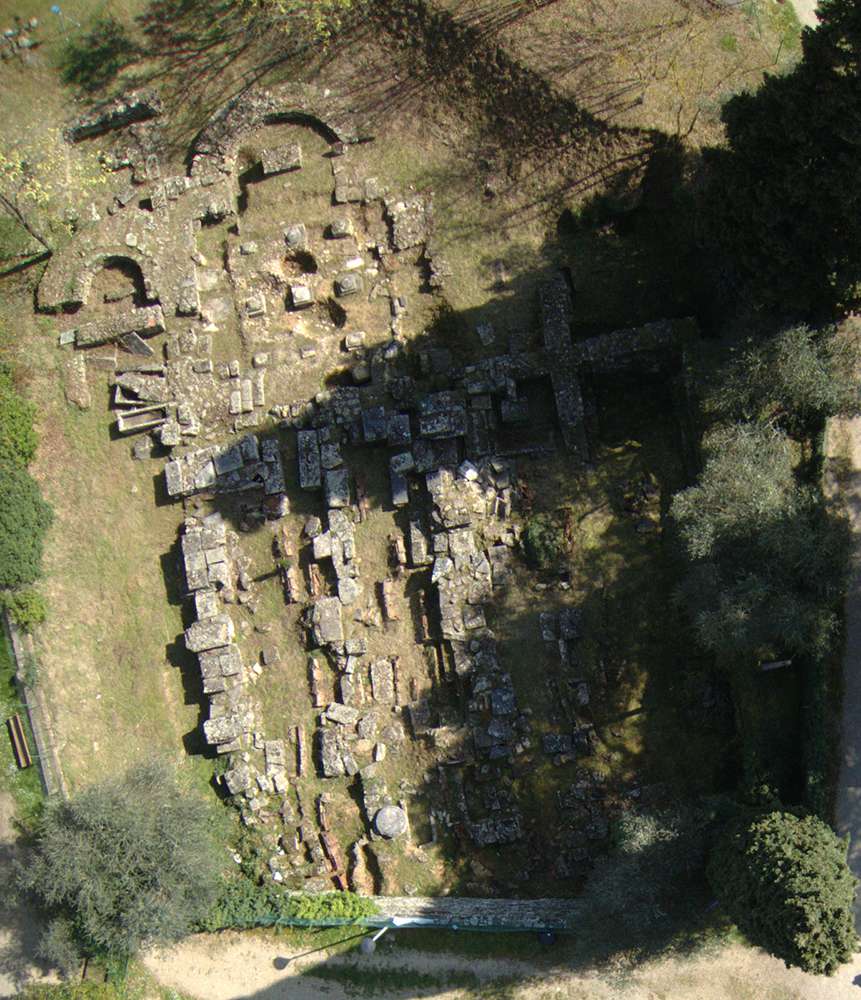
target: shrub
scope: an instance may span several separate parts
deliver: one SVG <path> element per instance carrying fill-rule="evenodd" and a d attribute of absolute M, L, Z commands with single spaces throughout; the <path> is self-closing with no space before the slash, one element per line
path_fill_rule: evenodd
<path fill-rule="evenodd" d="M 0 465 L 8 463 L 21 467 L 26 467 L 34 456 L 37 445 L 37 437 L 33 424 L 35 408 L 18 393 L 13 382 L 11 370 L 7 365 L 0 363 Z"/>
<path fill-rule="evenodd" d="M 34 589 L 28 588 L 17 591 L 8 591 L 0 594 L 0 602 L 7 611 L 15 624 L 22 630 L 28 633 L 47 619 L 47 606 L 43 595 Z"/>
<path fill-rule="evenodd" d="M 530 518 L 526 525 L 522 538 L 523 548 L 528 561 L 534 566 L 540 569 L 551 569 L 558 563 L 565 550 L 565 536 L 563 528 L 555 516 L 548 514 L 537 514 Z"/>
<path fill-rule="evenodd" d="M 581 899 L 585 912 L 593 919 L 641 945 L 655 932 L 668 926 L 669 910 L 677 905 L 683 910 L 695 896 L 697 884 L 704 885 L 707 840 L 717 811 L 723 808 L 723 803 L 714 803 L 705 808 L 688 806 L 651 812 L 630 811 L 623 814 L 611 827 L 612 854 L 597 861 L 588 878 Z"/>
<path fill-rule="evenodd" d="M 289 914 L 296 919 L 311 920 L 344 919 L 357 920 L 374 914 L 379 911 L 371 898 L 359 896 L 351 892 L 332 892 L 319 894 L 300 894 L 290 897 Z"/>
<path fill-rule="evenodd" d="M 121 994 L 112 983 L 103 983 L 90 980 L 84 981 L 55 984 L 28 985 L 22 993 L 18 995 L 17 1000 L 123 1000 Z"/>
<path fill-rule="evenodd" d="M 39 957 L 51 967 L 57 969 L 65 977 L 70 979 L 81 970 L 81 956 L 79 946 L 75 938 L 73 923 L 65 917 L 57 917 L 50 921 L 42 935 L 38 948 Z"/>
<path fill-rule="evenodd" d="M 848 841 L 838 839 L 832 830 L 818 818 L 784 811 L 775 811 L 730 822 L 713 851 L 708 864 L 708 878 L 721 904 L 745 935 L 787 963 L 816 974 L 832 974 L 838 966 L 851 959 L 857 942 L 853 910 L 857 881 L 847 866 Z"/>
<path fill-rule="evenodd" d="M 330 892 L 318 894 L 290 893 L 272 883 L 260 885 L 248 877 L 239 876 L 225 879 L 215 903 L 210 910 L 198 923 L 199 929 L 210 932 L 233 928 L 237 929 L 269 925 L 280 920 L 285 922 L 292 919 L 312 921 L 335 920 L 356 920 L 376 914 L 378 910 L 372 899 L 349 892 Z"/>
<path fill-rule="evenodd" d="M 38 485 L 25 469 L 0 465 L 0 587 L 12 588 L 33 583 L 40 576 L 44 534 L 52 522 L 52 510 L 42 497 Z"/>

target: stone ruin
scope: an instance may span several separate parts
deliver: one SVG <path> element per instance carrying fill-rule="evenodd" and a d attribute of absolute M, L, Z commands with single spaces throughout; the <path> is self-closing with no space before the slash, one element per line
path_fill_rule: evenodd
<path fill-rule="evenodd" d="M 517 760 L 541 751 L 559 765 L 589 758 L 595 750 L 588 679 L 572 676 L 572 726 L 538 736 L 528 710 L 523 710 L 487 616 L 497 590 L 511 582 L 518 537 L 517 457 L 563 446 L 580 462 L 590 456 L 582 379 L 631 365 L 662 364 L 684 348 L 678 327 L 666 322 L 576 343 L 571 339 L 572 296 L 564 274 L 551 275 L 538 296 L 541 349 L 488 355 L 472 365 L 456 366 L 447 351 L 432 345 L 421 354 L 418 375 L 402 362 L 410 312 L 390 259 L 405 259 L 428 274 L 432 293 L 441 288 L 451 272 L 433 244 L 433 198 L 422 193 L 393 194 L 353 166 L 348 149 L 366 136 L 342 101 L 307 86 L 246 94 L 213 118 L 195 142 L 188 174 L 164 176 L 157 123 L 161 103 L 150 95 L 134 95 L 69 128 L 69 139 L 126 128 L 112 165 L 132 169 L 131 183 L 50 262 L 38 290 L 39 308 L 55 312 L 86 307 L 96 273 L 118 259 L 138 272 L 143 300 L 135 307 L 66 326 L 58 338 L 76 400 L 84 406 L 88 372 L 108 372 L 118 434 L 136 436 L 135 457 L 164 459 L 164 493 L 187 510 L 180 546 L 192 618 L 184 643 L 197 657 L 208 710 L 202 729 L 205 742 L 228 760 L 221 780 L 249 826 L 279 823 L 278 845 L 268 864 L 273 880 L 308 890 L 366 884 L 368 863 L 377 870 L 376 889 L 390 891 L 398 851 L 422 849 L 413 838 L 405 787 L 388 788 L 385 762 L 412 741 L 429 749 L 437 763 L 426 776 L 431 842 L 448 833 L 477 850 L 523 845 L 528 832 L 510 773 Z M 319 511 L 303 520 L 298 561 L 294 539 L 275 535 L 286 605 L 299 604 L 307 649 L 307 698 L 317 713 L 313 733 L 299 719 L 286 722 L 287 737 L 272 739 L 262 732 L 254 682 L 281 662 L 274 645 L 248 657 L 238 615 L 257 614 L 259 599 L 240 534 L 230 528 L 218 505 L 241 500 L 247 519 L 277 525 L 300 494 Z M 378 210 L 381 228 L 372 237 L 359 214 L 340 214 L 320 233 L 296 218 L 278 219 L 271 242 L 243 239 L 236 165 L 245 141 L 271 122 L 311 120 L 330 138 L 334 206 Z M 360 453 L 380 455 L 388 470 L 389 501 L 403 527 L 389 537 L 389 570 L 384 579 L 367 575 L 358 554 L 369 506 L 363 470 L 346 459 Z M 378 652 L 386 629 L 414 618 L 421 653 L 442 686 L 458 693 L 453 711 L 402 681 L 398 648 Z M 331 820 L 336 792 L 318 795 L 312 804 L 304 778 L 313 772 L 336 789 L 356 783 L 366 835 L 344 851 Z M 586 840 L 606 837 L 600 780 L 587 772 L 572 788 L 560 791 L 560 815 L 587 818 Z M 529 402 L 522 386 L 539 379 L 551 386 L 559 435 L 506 444 L 511 428 L 530 430 Z M 575 670 L 580 625 L 576 609 L 540 615 L 540 639 L 555 646 L 563 669 Z M 258 160 L 265 178 L 287 178 L 305 169 L 301 143 L 263 147 Z M 382 336 L 349 326 L 351 303 L 379 299 L 389 302 Z M 304 371 L 324 376 L 347 358 L 354 383 L 298 395 L 293 384 Z M 204 227 L 227 222 L 236 228 L 221 265 L 208 261 L 197 245 Z M 560 874 L 588 861 L 588 849 L 580 841 L 558 845 Z M 280 261 L 313 251 L 317 270 L 300 278 L 286 274 Z M 324 297 L 342 301 L 348 327 L 337 331 L 319 308 Z M 224 358 L 225 329 L 234 329 L 251 364 Z M 495 346 L 494 328 L 484 323 L 477 333 L 486 349 Z M 317 339 L 295 335 L 306 315 Z M 416 598 L 407 595 L 406 581 L 420 582 Z M 285 315 L 295 324 L 286 335 L 280 327 Z"/>

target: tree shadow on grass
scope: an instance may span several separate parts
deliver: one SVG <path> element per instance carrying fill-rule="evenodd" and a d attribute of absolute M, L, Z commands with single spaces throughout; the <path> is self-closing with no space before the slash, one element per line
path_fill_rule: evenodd
<path fill-rule="evenodd" d="M 84 35 L 70 37 L 66 43 L 61 55 L 61 76 L 64 83 L 77 88 L 88 94 L 94 94 L 109 86 L 121 72 L 131 66 L 142 54 L 142 49 L 130 36 L 125 26 L 110 14 L 96 18 Z"/>

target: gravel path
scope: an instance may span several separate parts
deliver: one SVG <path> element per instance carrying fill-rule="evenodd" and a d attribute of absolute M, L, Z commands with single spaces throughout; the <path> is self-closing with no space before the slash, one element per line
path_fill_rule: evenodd
<path fill-rule="evenodd" d="M 819 24 L 815 15 L 815 11 L 817 6 L 817 0 L 793 0 L 793 6 L 802 24 L 806 26 L 815 27 Z"/>
<path fill-rule="evenodd" d="M 407 935 L 391 941 L 371 958 L 352 953 L 330 956 L 325 952 L 291 955 L 283 938 L 260 932 L 197 936 L 174 948 L 148 955 L 144 963 L 159 982 L 200 1000 L 350 1000 L 369 994 L 346 991 L 339 982 L 314 977 L 314 967 L 356 966 L 364 970 L 388 969 L 434 977 L 442 985 L 392 993 L 376 990 L 372 1000 L 413 1000 L 417 997 L 433 997 L 439 1000 L 475 1000 L 482 988 L 466 992 L 444 985 L 453 974 L 470 972 L 482 983 L 505 980 L 512 984 L 505 994 L 509 1000 L 860 1000 L 861 992 L 852 981 L 861 974 L 861 962 L 845 967 L 833 978 L 808 976 L 755 949 L 735 945 L 687 959 L 647 962 L 625 977 L 606 972 L 578 971 L 516 960 L 465 958 L 457 955 L 413 951 L 407 947 Z M 275 968 L 276 958 L 290 958 L 285 968 Z"/>

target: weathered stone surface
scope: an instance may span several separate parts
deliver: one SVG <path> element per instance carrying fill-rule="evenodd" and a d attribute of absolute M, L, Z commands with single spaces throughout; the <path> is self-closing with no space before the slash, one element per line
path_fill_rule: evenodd
<path fill-rule="evenodd" d="M 160 305 L 154 305 L 112 315 L 101 320 L 85 323 L 75 329 L 75 342 L 78 347 L 90 347 L 114 341 L 125 335 L 134 334 L 141 336 L 150 336 L 165 331 L 165 320 L 163 311 Z"/>
<path fill-rule="evenodd" d="M 584 461 L 589 457 L 584 425 L 584 406 L 580 384 L 575 371 L 576 357 L 571 332 L 573 309 L 570 292 L 565 276 L 560 272 L 541 287 L 539 294 L 544 345 L 550 357 L 551 369 L 550 373 L 556 400 L 558 417 L 565 445 Z"/>
<path fill-rule="evenodd" d="M 428 395 L 419 401 L 419 427 L 421 435 L 431 438 L 452 438 L 465 435 L 467 431 L 466 409 L 462 394 L 446 391 Z"/>
<path fill-rule="evenodd" d="M 324 487 L 325 499 L 327 506 L 336 508 L 349 506 L 350 500 L 349 475 L 347 469 L 338 469 L 326 470 L 324 477 Z"/>
<path fill-rule="evenodd" d="M 387 659 L 375 660 L 371 667 L 371 679 L 373 699 L 383 704 L 394 704 L 395 698 L 394 672 L 391 661 Z"/>
<path fill-rule="evenodd" d="M 209 744 L 221 744 L 232 740 L 242 735 L 243 729 L 241 720 L 235 716 L 222 716 L 206 720 L 203 725 L 204 735 Z"/>
<path fill-rule="evenodd" d="M 362 290 L 362 279 L 356 272 L 345 272 L 335 279 L 334 286 L 335 294 L 339 297 L 346 297 L 360 293 Z"/>
<path fill-rule="evenodd" d="M 232 642 L 234 631 L 232 620 L 228 614 L 221 614 L 210 619 L 194 622 L 185 632 L 186 647 L 193 652 L 199 652 L 225 646 Z"/>
<path fill-rule="evenodd" d="M 387 805 L 380 809 L 374 816 L 374 827 L 380 835 L 388 839 L 393 839 L 406 833 L 408 826 L 407 816 L 399 806 Z"/>
<path fill-rule="evenodd" d="M 83 115 L 70 125 L 64 132 L 64 138 L 69 142 L 75 142 L 116 129 L 124 128 L 133 123 L 147 120 L 160 115 L 163 109 L 162 100 L 154 90 L 142 89 L 125 94 L 103 107 L 96 113 Z"/>
<path fill-rule="evenodd" d="M 327 718 L 340 725 L 348 726 L 355 726 L 358 721 L 360 712 L 354 708 L 338 702 L 334 702 L 329 705 L 324 713 Z"/>
<path fill-rule="evenodd" d="M 408 199 L 388 200 L 384 203 L 386 216 L 390 226 L 392 243 L 396 250 L 403 251 L 427 241 L 432 223 L 432 206 L 429 200 L 418 194 Z"/>
<path fill-rule="evenodd" d="M 323 776 L 329 778 L 339 777 L 345 775 L 345 768 L 341 752 L 341 744 L 340 739 L 336 731 L 332 729 L 319 729 L 317 736 L 321 768 Z"/>
<path fill-rule="evenodd" d="M 315 431 L 299 431 L 297 435 L 299 478 L 300 488 L 307 490 L 319 488 L 321 483 L 321 467 L 318 438 Z"/>
<path fill-rule="evenodd" d="M 203 177 L 221 171 L 232 173 L 235 159 L 246 138 L 269 121 L 279 117 L 300 115 L 320 122 L 324 128 L 345 143 L 358 141 L 360 134 L 344 103 L 339 97 L 312 85 L 292 83 L 266 90 L 251 90 L 243 92 L 225 108 L 216 113 L 198 135 L 192 153 L 191 177 Z"/>
<path fill-rule="evenodd" d="M 302 165 L 302 153 L 301 148 L 297 142 L 285 145 L 261 150 L 261 163 L 264 174 L 268 176 L 277 173 L 299 169 Z"/>
<path fill-rule="evenodd" d="M 315 641 L 321 646 L 329 643 L 342 642 L 344 638 L 341 616 L 341 603 L 336 597 L 325 597 L 320 599 L 313 605 L 312 614 L 312 623 Z"/>

